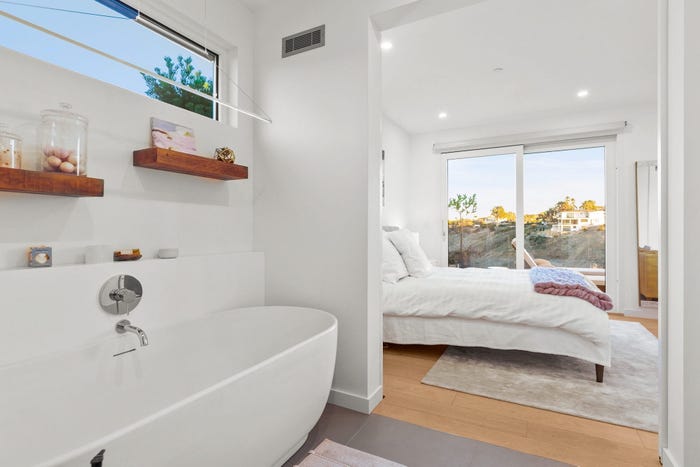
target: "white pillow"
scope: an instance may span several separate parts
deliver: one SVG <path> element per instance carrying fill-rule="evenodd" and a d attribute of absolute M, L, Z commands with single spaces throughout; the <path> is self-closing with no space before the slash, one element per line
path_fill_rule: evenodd
<path fill-rule="evenodd" d="M 433 268 L 425 253 L 417 241 L 413 233 L 405 229 L 388 233 L 387 236 L 394 245 L 401 255 L 408 271 L 411 276 L 418 277 L 425 277 L 431 274 Z"/>
<path fill-rule="evenodd" d="M 385 234 L 382 241 L 383 242 L 382 255 L 382 280 L 391 283 L 395 283 L 399 280 L 409 275 L 408 272 L 401 256 L 393 244 L 388 239 Z"/>

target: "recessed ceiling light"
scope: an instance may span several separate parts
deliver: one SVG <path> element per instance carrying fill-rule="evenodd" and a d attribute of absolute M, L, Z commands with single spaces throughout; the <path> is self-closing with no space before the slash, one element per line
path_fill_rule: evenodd
<path fill-rule="evenodd" d="M 441 112 L 438 114 L 438 118 L 441 119 L 446 119 L 448 115 L 447 114 L 446 112 Z"/>
<path fill-rule="evenodd" d="M 492 69 L 494 70 L 492 71 L 497 72 L 502 72 L 504 69 L 501 67 L 496 67 Z"/>
<path fill-rule="evenodd" d="M 380 45 L 381 49 L 387 51 L 392 49 L 393 47 L 393 43 L 389 41 L 382 41 Z"/>
<path fill-rule="evenodd" d="M 577 97 L 582 98 L 588 97 L 589 95 L 589 91 L 585 89 L 584 89 L 577 91 Z"/>

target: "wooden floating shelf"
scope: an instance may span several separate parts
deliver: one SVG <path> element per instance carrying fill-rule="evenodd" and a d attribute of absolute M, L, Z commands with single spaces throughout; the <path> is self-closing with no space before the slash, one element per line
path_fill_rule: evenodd
<path fill-rule="evenodd" d="M 133 162 L 134 166 L 179 173 L 221 180 L 236 180 L 248 178 L 248 167 L 224 162 L 211 158 L 184 153 L 162 148 L 149 148 L 133 151 Z"/>
<path fill-rule="evenodd" d="M 0 168 L 0 191 L 74 197 L 102 197 L 104 193 L 104 180 L 81 176 L 8 168 Z"/>

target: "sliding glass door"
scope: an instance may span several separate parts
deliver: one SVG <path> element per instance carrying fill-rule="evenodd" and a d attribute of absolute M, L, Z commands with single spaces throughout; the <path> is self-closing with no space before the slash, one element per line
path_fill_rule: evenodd
<path fill-rule="evenodd" d="M 519 146 L 445 154 L 445 185 L 443 205 L 446 212 L 443 228 L 443 260 L 449 267 L 488 267 L 527 268 L 539 265 L 573 268 L 596 276 L 597 284 L 604 285 L 608 263 L 608 238 L 610 230 L 606 220 L 612 210 L 607 201 L 611 186 L 606 173 L 614 173 L 614 163 L 606 157 L 612 146 L 611 142 L 593 142 L 562 146 Z"/>
<path fill-rule="evenodd" d="M 522 259 L 518 262 L 518 255 L 513 241 L 523 226 L 515 221 L 522 214 L 519 194 L 523 151 L 522 146 L 456 153 L 446 156 L 447 198 L 445 204 L 448 210 L 444 233 L 445 246 L 448 267 L 502 267 L 511 268 L 522 267 Z"/>
<path fill-rule="evenodd" d="M 599 270 L 603 275 L 606 263 L 606 222 L 605 145 L 558 150 L 528 152 L 524 158 L 525 249 L 533 257 L 559 267 Z"/>

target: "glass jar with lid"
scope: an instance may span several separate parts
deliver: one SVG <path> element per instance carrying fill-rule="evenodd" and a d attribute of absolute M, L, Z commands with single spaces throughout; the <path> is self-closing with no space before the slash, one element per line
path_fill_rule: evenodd
<path fill-rule="evenodd" d="M 0 167 L 5 168 L 11 168 L 22 169 L 22 141 L 20 137 L 12 133 L 6 125 L 0 123 Z"/>
<path fill-rule="evenodd" d="M 62 102 L 59 109 L 48 109 L 41 112 L 41 146 L 42 150 L 41 165 L 43 171 L 61 173 L 70 175 L 87 176 L 87 137 L 88 121 L 85 117 L 70 111 L 71 105 Z"/>

